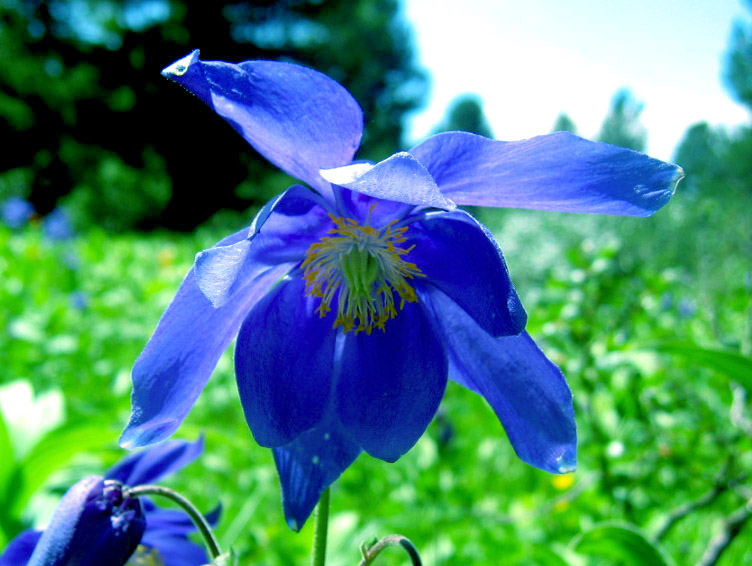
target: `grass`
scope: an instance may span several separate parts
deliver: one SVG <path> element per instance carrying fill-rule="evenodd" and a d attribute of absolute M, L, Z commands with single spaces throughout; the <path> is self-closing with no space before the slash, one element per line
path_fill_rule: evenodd
<path fill-rule="evenodd" d="M 712 502 L 678 522 L 661 543 L 676 564 L 696 563 L 721 521 L 751 496 L 745 478 L 752 470 L 751 441 L 743 426 L 750 408 L 729 372 L 698 365 L 684 357 L 657 353 L 656 345 L 669 341 L 752 354 L 752 240 L 748 235 L 752 196 L 745 194 L 686 195 L 679 193 L 673 203 L 650 219 L 600 217 L 524 211 L 479 211 L 481 219 L 496 233 L 529 316 L 528 331 L 566 374 L 574 395 L 580 442 L 578 471 L 573 476 L 552 476 L 519 462 L 491 410 L 475 395 L 451 383 L 440 412 L 416 447 L 394 465 L 362 455 L 333 487 L 329 563 L 356 564 L 358 543 L 398 531 L 413 540 L 427 564 L 553 565 L 580 560 L 571 541 L 594 526 L 607 521 L 629 522 L 651 536 L 669 512 L 709 491 L 716 479 L 741 479 Z M 45 523 L 60 494 L 82 475 L 101 472 L 123 455 L 116 442 L 129 413 L 130 369 L 196 254 L 237 227 L 213 228 L 190 234 L 109 235 L 94 229 L 68 243 L 45 242 L 37 225 L 16 233 L 0 227 L 1 404 L 11 441 L 4 443 L 0 426 L 0 547 L 22 528 Z M 288 565 L 309 560 L 312 520 L 299 535 L 288 530 L 282 517 L 278 483 L 270 452 L 255 445 L 245 424 L 235 388 L 230 348 L 177 436 L 191 438 L 206 433 L 206 456 L 168 481 L 207 511 L 221 500 L 224 513 L 217 532 L 221 543 L 234 548 L 242 564 Z M 752 533 L 748 526 L 719 561 L 720 566 L 752 565 Z M 58 436 L 35 452 L 42 415 Z M 378 564 L 404 564 L 405 558 L 395 549 L 381 555 Z M 31 385 L 36 405 L 20 393 L 23 382 Z"/>

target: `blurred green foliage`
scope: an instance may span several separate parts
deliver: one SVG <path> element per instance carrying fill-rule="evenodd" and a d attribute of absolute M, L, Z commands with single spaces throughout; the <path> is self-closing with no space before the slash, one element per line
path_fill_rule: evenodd
<path fill-rule="evenodd" d="M 96 225 L 111 231 L 165 227 L 188 231 L 221 209 L 246 210 L 279 192 L 279 174 L 200 102 L 160 77 L 160 70 L 197 47 L 202 49 L 202 57 L 236 62 L 251 59 L 285 60 L 310 65 L 345 85 L 361 105 L 369 122 L 359 158 L 382 159 L 397 150 L 402 136 L 402 116 L 421 104 L 427 81 L 414 60 L 409 30 L 402 19 L 397 0 L 311 0 L 200 2 L 181 0 L 1 0 L 0 9 L 0 75 L 0 139 L 12 141 L 12 151 L 0 152 L 0 202 L 11 196 L 28 197 L 42 216 L 61 203 L 74 210 L 79 227 Z"/>
<path fill-rule="evenodd" d="M 678 521 L 661 541 L 667 555 L 678 564 L 696 562 L 721 520 L 748 498 L 747 478 L 752 467 L 748 403 L 727 367 L 656 348 L 656 344 L 681 342 L 749 356 L 752 346 L 750 239 L 745 238 L 751 195 L 734 192 L 699 197 L 680 191 L 673 203 L 650 219 L 616 218 L 523 211 L 487 211 L 482 218 L 497 234 L 530 317 L 529 331 L 567 375 L 574 394 L 580 438 L 580 467 L 574 476 L 552 476 L 521 463 L 514 454 L 491 410 L 473 393 L 451 384 L 440 414 L 416 448 L 394 465 L 361 456 L 334 487 L 330 554 L 333 564 L 356 563 L 359 542 L 397 531 L 413 539 L 428 564 L 489 563 L 504 555 L 506 564 L 586 564 L 595 543 L 583 548 L 576 538 L 602 522 L 620 521 L 638 526 L 649 541 L 671 511 L 711 490 L 722 469 L 729 486 L 709 505 Z M 80 443 L 53 452 L 39 448 L 17 449 L 19 429 L 6 414 L 13 453 L 12 483 L 6 483 L 0 537 L 12 537 L 21 527 L 45 520 L 60 493 L 78 477 L 105 469 L 121 456 L 115 442 L 129 412 L 130 368 L 196 253 L 238 226 L 218 226 L 188 235 L 165 234 L 109 236 L 99 229 L 68 243 L 48 244 L 34 223 L 18 234 L 0 227 L 0 322 L 6 330 L 0 345 L 4 384 L 31 381 L 36 396 L 59 392 L 65 413 L 48 433 Z M 296 535 L 286 528 L 280 508 L 279 488 L 270 452 L 255 445 L 242 417 L 229 351 L 179 433 L 185 439 L 207 434 L 207 456 L 169 480 L 208 510 L 220 499 L 225 507 L 218 534 L 226 547 L 232 545 L 243 564 L 287 565 L 305 560 L 310 548 L 311 525 Z M 731 566 L 752 564 L 752 533 L 744 531 L 718 564 Z M 404 558 L 395 550 L 379 557 L 381 564 L 401 564 Z M 50 461 L 39 465 L 41 453 Z"/>
<path fill-rule="evenodd" d="M 562 112 L 558 115 L 552 128 L 552 132 L 563 131 L 567 131 L 571 133 L 576 134 L 577 130 L 576 126 L 574 122 L 568 114 Z"/>
<path fill-rule="evenodd" d="M 38 219 L 19 232 L 0 226 L 0 546 L 24 528 L 45 523 L 64 490 L 85 474 L 100 473 L 123 455 L 115 442 L 129 415 L 130 369 L 197 252 L 250 221 L 250 213 L 236 212 L 283 190 L 290 179 L 268 169 L 201 104 L 159 81 L 158 69 L 195 47 L 204 47 L 204 57 L 238 60 L 262 56 L 306 62 L 344 83 L 359 99 L 369 119 L 365 153 L 377 159 L 399 147 L 402 114 L 418 103 L 423 86 L 393 2 L 298 1 L 226 4 L 150 1 L 0 2 L 0 56 L 15 63 L 0 66 L 0 129 L 12 133 L 16 152 L 4 152 L 0 176 L 0 198 L 31 195 L 39 212 L 46 213 L 60 196 L 88 230 L 68 243 L 44 240 Z M 749 369 L 752 352 L 752 238 L 752 126 L 729 132 L 700 123 L 689 129 L 674 158 L 688 173 L 672 203 L 648 219 L 567 215 L 530 211 L 480 211 L 481 218 L 496 234 L 529 315 L 529 331 L 564 372 L 573 390 L 580 441 L 578 472 L 554 477 L 519 462 L 491 410 L 474 394 L 451 383 L 439 415 L 413 450 L 393 465 L 363 455 L 334 486 L 329 555 L 333 564 L 357 564 L 359 543 L 397 531 L 412 539 L 428 564 L 499 564 L 534 566 L 697 563 L 723 522 L 752 497 L 752 425 Z M 288 565 L 308 560 L 312 525 L 295 535 L 284 524 L 271 452 L 254 445 L 237 397 L 230 350 L 178 434 L 189 439 L 206 432 L 206 456 L 168 481 L 209 511 L 220 500 L 224 509 L 218 532 L 222 545 L 235 548 L 240 564 Z M 616 136 L 605 140 L 634 147 L 645 142 L 636 101 L 622 94 L 606 120 Z M 721 566 L 752 565 L 752 531 L 746 526 L 717 563 Z M 730 76 L 749 63 L 748 30 L 739 23 L 729 57 Z M 226 208 L 193 233 L 107 234 L 134 226 L 191 228 L 219 207 Z M 379 557 L 379 565 L 404 564 L 404 556 L 395 550 Z M 484 124 L 480 102 L 469 100 L 473 123 Z M 738 80 L 729 79 L 739 99 L 748 102 Z M 561 116 L 556 129 L 575 128 Z M 217 196 L 210 206 L 196 194 Z"/>
<path fill-rule="evenodd" d="M 465 131 L 484 136 L 490 138 L 494 138 L 493 133 L 483 110 L 482 100 L 477 95 L 467 94 L 458 97 L 451 103 L 444 120 L 438 127 L 434 129 L 434 133 L 450 131 Z"/>
<path fill-rule="evenodd" d="M 639 120 L 644 105 L 636 100 L 629 89 L 625 88 L 616 92 L 612 99 L 609 111 L 603 122 L 597 137 L 598 140 L 622 147 L 626 147 L 638 151 L 644 151 L 647 143 L 647 132 Z"/>

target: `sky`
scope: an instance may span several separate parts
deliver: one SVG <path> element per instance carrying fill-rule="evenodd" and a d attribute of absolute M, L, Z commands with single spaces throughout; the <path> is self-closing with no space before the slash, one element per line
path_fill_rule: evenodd
<path fill-rule="evenodd" d="M 723 62 L 734 20 L 751 21 L 740 0 L 634 0 L 627 2 L 605 0 L 404 0 L 404 14 L 413 28 L 418 63 L 429 72 L 431 87 L 426 106 L 409 118 L 407 133 L 412 142 L 423 138 L 442 120 L 452 100 L 463 93 L 475 93 L 483 99 L 484 111 L 497 139 L 521 139 L 549 132 L 560 112 L 566 112 L 577 126 L 579 135 L 595 138 L 616 90 L 628 86 L 636 99 L 645 104 L 641 119 L 648 132 L 648 154 L 668 161 L 688 126 L 699 121 L 732 126 L 750 122 L 752 115 L 733 100 L 722 84 Z"/>

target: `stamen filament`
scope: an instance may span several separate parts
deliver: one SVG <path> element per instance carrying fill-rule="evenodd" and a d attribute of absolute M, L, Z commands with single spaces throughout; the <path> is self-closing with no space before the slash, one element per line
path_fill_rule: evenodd
<path fill-rule="evenodd" d="M 385 323 L 399 314 L 395 304 L 395 291 L 399 298 L 399 310 L 403 309 L 406 302 L 417 302 L 417 295 L 408 280 L 425 276 L 415 264 L 404 259 L 415 247 L 403 248 L 398 246 L 406 241 L 407 226 L 395 228 L 396 219 L 380 229 L 367 225 L 361 225 L 353 219 L 329 214 L 335 226 L 319 241 L 311 245 L 302 264 L 308 295 L 322 299 L 316 310 L 321 318 L 325 317 L 332 310 L 332 303 L 336 301 L 337 308 L 333 328 L 342 327 L 345 332 L 353 331 L 371 333 L 374 327 L 385 331 Z"/>

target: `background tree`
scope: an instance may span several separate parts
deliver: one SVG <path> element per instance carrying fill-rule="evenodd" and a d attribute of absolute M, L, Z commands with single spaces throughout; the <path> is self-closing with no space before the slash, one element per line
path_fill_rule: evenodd
<path fill-rule="evenodd" d="M 727 175 L 727 166 L 726 159 L 728 155 L 730 140 L 726 132 L 721 129 L 715 129 L 705 122 L 701 122 L 691 126 L 685 133 L 674 154 L 673 161 L 684 169 L 687 176 L 683 184 L 685 189 L 697 191 L 706 184 L 723 182 Z"/>
<path fill-rule="evenodd" d="M 13 63 L 0 66 L 0 138 L 10 141 L 11 150 L 0 153 L 0 200 L 9 194 L 27 195 L 42 214 L 52 209 L 63 196 L 76 214 L 111 229 L 166 227 L 188 231 L 222 208 L 243 210 L 285 187 L 291 180 L 267 166 L 239 136 L 226 135 L 226 125 L 200 103 L 160 77 L 159 70 L 196 48 L 202 48 L 202 58 L 236 61 L 258 58 L 292 61 L 314 67 L 347 86 L 364 109 L 367 126 L 360 157 L 379 159 L 395 151 L 401 142 L 403 115 L 421 104 L 426 80 L 414 61 L 409 30 L 398 15 L 398 0 L 292 0 L 244 2 L 191 2 L 184 0 L 46 0 L 30 2 L 4 2 L 0 4 L 0 59 Z"/>
<path fill-rule="evenodd" d="M 552 129 L 552 132 L 562 131 L 566 131 L 575 134 L 577 133 L 577 129 L 575 124 L 568 114 L 561 112 L 557 117 Z"/>
<path fill-rule="evenodd" d="M 473 94 L 464 94 L 454 99 L 450 105 L 443 122 L 433 131 L 437 132 L 461 130 L 473 133 L 487 137 L 493 138 L 493 133 L 484 113 L 481 98 Z"/>
<path fill-rule="evenodd" d="M 640 117 L 644 105 L 636 100 L 629 89 L 624 88 L 618 91 L 612 99 L 610 110 L 603 122 L 597 139 L 615 145 L 641 151 L 645 150 L 647 139 L 647 133 L 644 127 L 640 122 Z"/>
<path fill-rule="evenodd" d="M 739 20 L 733 26 L 730 38 L 725 71 L 725 81 L 733 97 L 752 110 L 752 24 Z M 746 0 L 746 8 L 752 12 L 752 0 Z"/>

